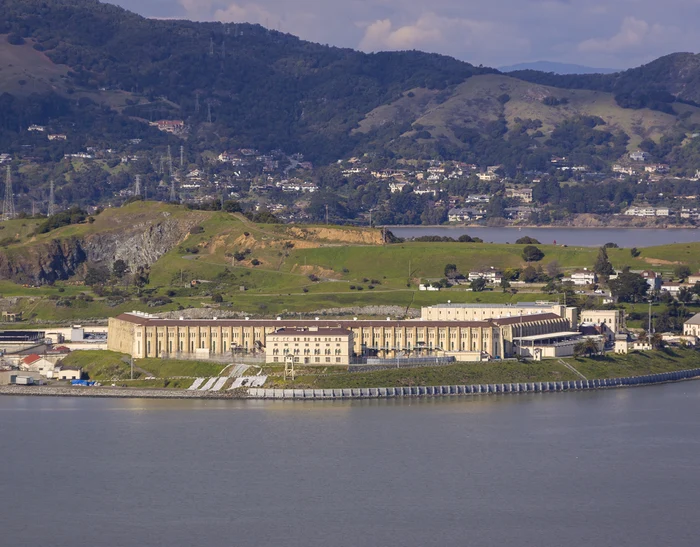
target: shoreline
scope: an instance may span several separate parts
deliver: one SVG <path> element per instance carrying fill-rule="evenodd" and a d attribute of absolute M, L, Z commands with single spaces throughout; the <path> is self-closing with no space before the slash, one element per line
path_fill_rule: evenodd
<path fill-rule="evenodd" d="M 493 395 L 588 391 L 650 386 L 696 380 L 700 379 L 700 368 L 688 370 L 633 377 L 553 382 L 532 382 L 524 383 L 401 387 L 379 388 L 311 389 L 280 389 L 250 388 L 242 391 L 219 393 L 183 390 L 89 387 L 13 386 L 0 386 L 0 395 L 15 396 L 140 399 L 255 400 L 332 400 L 377 399 L 416 397 L 441 397 L 479 395 Z"/>
<path fill-rule="evenodd" d="M 665 230 L 700 230 L 700 226 L 679 226 L 675 225 L 662 227 L 654 226 L 582 226 L 560 225 L 523 225 L 487 226 L 476 224 L 442 224 L 440 225 L 387 225 L 377 226 L 374 228 L 384 228 L 388 230 L 408 228 L 413 229 L 455 228 L 472 229 L 472 228 L 487 229 L 561 229 L 586 231 L 605 230 L 656 230 L 660 229 Z"/>

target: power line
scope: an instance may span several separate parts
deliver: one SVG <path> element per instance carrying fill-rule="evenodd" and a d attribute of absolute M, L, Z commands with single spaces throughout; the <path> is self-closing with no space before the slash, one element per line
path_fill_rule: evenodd
<path fill-rule="evenodd" d="M 3 211 L 2 220 L 10 220 L 16 217 L 13 188 L 12 189 L 11 169 L 8 165 L 7 170 L 4 201 L 3 207 Z"/>

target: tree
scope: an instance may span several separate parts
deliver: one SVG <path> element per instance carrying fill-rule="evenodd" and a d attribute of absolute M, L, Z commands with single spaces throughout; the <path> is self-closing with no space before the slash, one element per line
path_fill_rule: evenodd
<path fill-rule="evenodd" d="M 586 338 L 574 346 L 574 356 L 577 357 L 584 355 L 589 356 L 600 353 L 599 348 L 597 344 L 594 340 L 590 338 Z"/>
<path fill-rule="evenodd" d="M 615 279 L 609 281 L 609 285 L 612 295 L 622 302 L 640 302 L 644 300 L 647 294 L 649 287 L 646 281 L 641 275 L 633 273 L 629 271 L 624 271 Z"/>
<path fill-rule="evenodd" d="M 112 271 L 113 275 L 118 279 L 122 279 L 128 270 L 128 265 L 123 259 L 118 259 L 113 262 Z"/>
<path fill-rule="evenodd" d="M 545 255 L 538 247 L 531 245 L 527 245 L 523 250 L 522 255 L 523 259 L 527 262 L 537 262 L 543 259 Z"/>
<path fill-rule="evenodd" d="M 529 236 L 525 236 L 525 237 L 520 238 L 514 243 L 519 244 L 527 245 L 529 244 L 538 245 L 542 243 L 536 239 Z"/>
<path fill-rule="evenodd" d="M 650 343 L 653 349 L 660 350 L 661 348 L 662 350 L 665 345 L 665 343 L 661 334 L 659 333 L 654 333 L 651 337 L 650 339 Z"/>
<path fill-rule="evenodd" d="M 546 271 L 547 275 L 551 278 L 558 278 L 561 273 L 561 268 L 559 263 L 557 260 L 553 260 L 546 265 Z"/>
<path fill-rule="evenodd" d="M 677 265 L 674 269 L 674 274 L 677 279 L 682 282 L 690 276 L 692 272 L 689 266 L 682 264 L 684 265 Z"/>
<path fill-rule="evenodd" d="M 606 249 L 611 248 L 619 248 L 619 245 L 613 242 L 609 242 L 602 246 Z"/>
<path fill-rule="evenodd" d="M 506 292 L 511 286 L 511 284 L 507 278 L 504 277 L 501 279 L 500 286 L 503 290 L 503 292 Z"/>
<path fill-rule="evenodd" d="M 695 294 L 692 290 L 685 287 L 682 287 L 679 292 L 678 296 L 678 300 L 683 303 L 687 304 L 693 302 Z"/>
<path fill-rule="evenodd" d="M 453 279 L 456 278 L 459 273 L 456 265 L 454 264 L 447 264 L 444 269 L 444 273 L 445 277 L 449 279 Z"/>
<path fill-rule="evenodd" d="M 597 258 L 594 267 L 594 272 L 598 275 L 602 277 L 606 280 L 614 273 L 614 269 L 608 257 L 607 252 L 605 247 L 600 247 Z"/>
<path fill-rule="evenodd" d="M 101 285 L 105 283 L 109 278 L 109 273 L 105 267 L 99 266 L 88 266 L 86 274 L 84 280 L 86 285 Z"/>
<path fill-rule="evenodd" d="M 471 282 L 471 287 L 472 291 L 477 292 L 482 292 L 484 289 L 486 285 L 486 280 L 480 277 L 475 279 Z"/>
<path fill-rule="evenodd" d="M 538 280 L 538 276 L 537 271 L 533 266 L 529 265 L 522 272 L 520 277 L 524 282 L 529 283 L 533 283 Z"/>
<path fill-rule="evenodd" d="M 635 247 L 634 247 L 630 249 L 630 253 L 632 257 L 636 258 L 636 257 L 640 256 L 641 252 Z"/>
<path fill-rule="evenodd" d="M 222 303 L 223 301 L 223 297 L 221 294 L 217 293 L 213 294 L 212 294 L 211 298 L 212 302 L 217 303 Z"/>

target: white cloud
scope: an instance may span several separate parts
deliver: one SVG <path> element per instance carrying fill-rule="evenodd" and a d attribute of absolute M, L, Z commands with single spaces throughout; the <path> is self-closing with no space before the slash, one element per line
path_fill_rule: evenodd
<path fill-rule="evenodd" d="M 657 24 L 651 25 L 645 21 L 632 16 L 629 16 L 624 18 L 618 33 L 608 39 L 594 38 L 583 41 L 578 46 L 579 52 L 596 53 L 614 53 L 637 49 L 644 45 L 648 45 L 650 41 L 657 42 L 666 38 L 674 29 Z"/>
<path fill-rule="evenodd" d="M 521 52 L 530 48 L 530 42 L 518 34 L 517 30 L 506 24 L 499 24 L 489 21 L 474 20 L 466 18 L 444 17 L 432 12 L 426 12 L 419 16 L 414 22 L 395 27 L 390 19 L 377 20 L 366 25 L 364 34 L 359 44 L 360 49 L 366 51 L 419 49 L 452 55 L 479 63 L 479 55 L 488 49 L 495 57 L 516 49 Z"/>
<path fill-rule="evenodd" d="M 304 39 L 345 47 L 360 47 L 366 51 L 406 49 L 414 48 L 451 55 L 471 62 L 495 66 L 542 59 L 599 66 L 632 66 L 671 52 L 697 49 L 700 37 L 696 22 L 700 17 L 700 0 L 469 0 L 319 0 L 108 0 L 150 16 L 260 23 L 295 34 Z"/>

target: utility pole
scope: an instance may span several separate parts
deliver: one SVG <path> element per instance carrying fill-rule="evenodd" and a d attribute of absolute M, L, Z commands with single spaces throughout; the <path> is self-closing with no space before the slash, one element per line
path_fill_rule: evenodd
<path fill-rule="evenodd" d="M 210 39 L 210 43 L 209 54 L 210 56 L 214 56 L 214 41 L 213 37 L 211 38 Z"/>
<path fill-rule="evenodd" d="M 327 226 L 328 224 L 328 206 L 326 203 L 325 208 L 325 222 Z"/>
<path fill-rule="evenodd" d="M 10 220 L 15 218 L 16 214 L 14 202 L 14 194 L 12 186 L 11 169 L 8 164 L 6 175 L 5 194 L 4 199 L 2 220 Z"/>
<path fill-rule="evenodd" d="M 209 100 L 207 103 L 208 111 L 208 115 L 207 117 L 208 123 L 212 124 L 212 116 L 211 107 L 211 103 Z"/>
<path fill-rule="evenodd" d="M 181 170 L 184 166 L 184 146 L 181 145 L 180 150 L 180 168 Z"/>
<path fill-rule="evenodd" d="M 652 301 L 653 300 L 649 299 L 649 303 L 648 322 L 648 332 L 650 336 L 652 333 Z"/>
<path fill-rule="evenodd" d="M 135 379 L 134 378 L 134 362 L 133 355 L 130 360 L 131 374 L 131 380 Z"/>
<path fill-rule="evenodd" d="M 200 99 L 199 101 L 200 94 L 198 90 L 196 93 L 195 91 L 195 112 L 197 115 L 200 111 Z"/>

